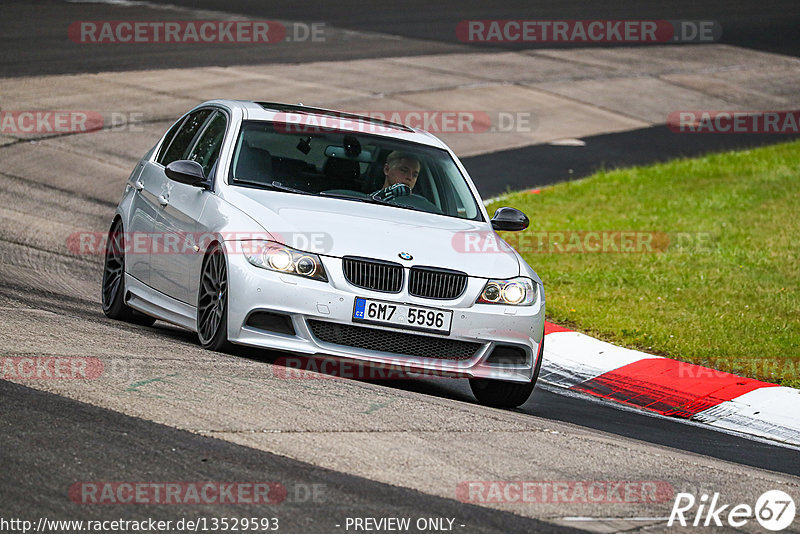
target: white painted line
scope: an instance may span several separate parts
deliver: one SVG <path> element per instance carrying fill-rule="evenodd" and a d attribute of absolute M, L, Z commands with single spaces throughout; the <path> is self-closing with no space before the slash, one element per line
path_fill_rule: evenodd
<path fill-rule="evenodd" d="M 572 138 L 565 138 L 563 139 L 558 139 L 550 142 L 547 144 L 554 146 L 560 146 L 581 147 L 586 146 L 586 142 L 580 139 Z"/>

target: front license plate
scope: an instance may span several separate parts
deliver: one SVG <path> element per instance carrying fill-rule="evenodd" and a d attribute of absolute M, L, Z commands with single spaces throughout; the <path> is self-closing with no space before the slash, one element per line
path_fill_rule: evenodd
<path fill-rule="evenodd" d="M 369 299 L 358 297 L 355 300 L 353 316 L 353 322 L 362 322 L 444 334 L 449 334 L 452 320 L 453 311 Z"/>

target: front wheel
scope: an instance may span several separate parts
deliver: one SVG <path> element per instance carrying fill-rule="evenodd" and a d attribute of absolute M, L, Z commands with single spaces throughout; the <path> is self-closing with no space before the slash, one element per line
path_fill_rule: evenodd
<path fill-rule="evenodd" d="M 534 390 L 541 366 L 543 357 L 544 337 L 538 351 L 537 361 L 531 381 L 523 383 L 484 379 L 470 379 L 470 387 L 477 400 L 482 404 L 493 407 L 502 408 L 513 408 L 521 406 L 526 402 Z"/>
<path fill-rule="evenodd" d="M 200 343 L 206 349 L 214 351 L 226 351 L 230 346 L 227 336 L 227 318 L 228 284 L 226 263 L 223 249 L 216 243 L 209 250 L 204 260 L 201 274 L 197 310 L 197 330 Z"/>
<path fill-rule="evenodd" d="M 117 220 L 112 226 L 109 232 L 106 244 L 103 278 L 102 283 L 102 306 L 104 314 L 109 318 L 146 326 L 152 325 L 156 320 L 148 315 L 137 312 L 125 304 L 124 300 L 125 290 L 125 243 L 122 222 Z"/>

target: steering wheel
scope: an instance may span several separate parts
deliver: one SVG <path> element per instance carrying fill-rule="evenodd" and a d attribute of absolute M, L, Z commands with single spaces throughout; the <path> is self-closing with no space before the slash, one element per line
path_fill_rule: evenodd
<path fill-rule="evenodd" d="M 443 214 L 442 210 L 423 196 L 415 194 L 410 194 L 412 195 L 401 197 L 397 197 L 391 200 L 392 203 L 400 206 L 409 207 L 426 212 L 438 214 Z"/>
<path fill-rule="evenodd" d="M 408 196 L 411 195 L 411 188 L 404 184 L 400 184 L 398 183 L 377 191 L 370 195 L 374 200 L 386 201 L 394 199 L 398 197 Z"/>

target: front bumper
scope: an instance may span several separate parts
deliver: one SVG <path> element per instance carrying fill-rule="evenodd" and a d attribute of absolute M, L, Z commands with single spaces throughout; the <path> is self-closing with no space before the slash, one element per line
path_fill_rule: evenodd
<path fill-rule="evenodd" d="M 241 254 L 228 254 L 229 289 L 228 338 L 234 343 L 310 355 L 320 354 L 405 369 L 423 375 L 482 378 L 521 382 L 531 381 L 543 336 L 544 318 L 544 296 L 540 286 L 536 301 L 530 306 L 508 306 L 473 303 L 485 284 L 485 279 L 470 278 L 464 295 L 457 299 L 444 301 L 413 297 L 404 290 L 400 293 L 388 294 L 351 286 L 342 275 L 341 259 L 323 256 L 323 263 L 329 279 L 327 283 L 255 267 Z M 453 318 L 450 335 L 441 335 L 352 322 L 354 300 L 357 296 L 401 303 L 452 310 Z M 260 311 L 281 314 L 290 317 L 294 335 L 272 331 L 247 325 L 250 314 Z M 366 333 L 374 342 L 357 346 L 324 340 L 313 332 L 330 323 L 352 332 L 354 326 L 361 330 L 356 337 L 363 338 Z M 398 349 L 389 352 L 382 347 L 381 336 L 409 340 L 408 336 L 420 336 L 413 342 L 427 347 L 422 356 Z M 514 347 L 518 354 L 524 351 L 525 356 L 514 363 L 487 361 L 498 346 Z M 464 342 L 476 344 L 468 356 L 460 356 L 456 360 L 447 350 L 448 342 Z M 440 353 L 430 351 L 430 346 L 444 347 Z"/>

